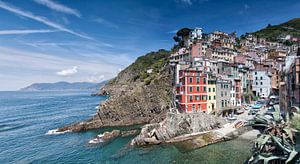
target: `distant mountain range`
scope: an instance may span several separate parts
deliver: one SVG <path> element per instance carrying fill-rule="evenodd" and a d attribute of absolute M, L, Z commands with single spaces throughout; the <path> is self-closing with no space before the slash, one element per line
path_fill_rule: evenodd
<path fill-rule="evenodd" d="M 59 82 L 53 83 L 38 83 L 30 84 L 32 85 L 19 89 L 22 91 L 51 91 L 68 90 L 98 90 L 105 85 L 108 81 L 104 81 L 100 83 L 81 82 L 77 82 L 71 83 L 63 81 Z"/>

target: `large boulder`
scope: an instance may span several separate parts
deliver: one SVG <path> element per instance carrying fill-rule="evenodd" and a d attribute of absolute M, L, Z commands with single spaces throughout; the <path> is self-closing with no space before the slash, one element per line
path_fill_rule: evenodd
<path fill-rule="evenodd" d="M 180 135 L 196 133 L 206 131 L 223 127 L 226 122 L 227 121 L 222 118 L 211 115 L 203 113 L 181 113 L 183 114 L 168 113 L 166 119 L 160 123 L 147 125 L 142 128 L 141 133 L 137 137 L 132 140 L 131 145 L 139 145 L 154 144 L 158 144 L 169 140 Z"/>

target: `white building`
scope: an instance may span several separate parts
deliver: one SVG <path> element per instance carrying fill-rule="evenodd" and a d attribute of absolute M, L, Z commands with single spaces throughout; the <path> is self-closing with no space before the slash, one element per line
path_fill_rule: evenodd
<path fill-rule="evenodd" d="M 268 97 L 270 95 L 271 89 L 271 76 L 272 78 L 271 72 L 267 71 L 269 70 L 265 68 L 256 68 L 252 73 L 253 80 L 252 85 L 252 90 L 255 96 L 262 97 Z"/>
<path fill-rule="evenodd" d="M 189 36 L 191 40 L 198 40 L 202 39 L 202 35 L 203 31 L 202 28 L 200 28 L 196 27 L 195 29 L 190 32 L 190 36 Z"/>

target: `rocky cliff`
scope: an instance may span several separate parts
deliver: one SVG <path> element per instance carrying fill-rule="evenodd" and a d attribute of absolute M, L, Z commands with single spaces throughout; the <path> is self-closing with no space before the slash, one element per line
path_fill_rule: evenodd
<path fill-rule="evenodd" d="M 90 120 L 78 123 L 58 129 L 59 131 L 63 131 L 67 130 L 78 131 L 111 126 L 123 126 L 139 124 L 153 123 L 163 121 L 170 106 L 171 88 L 171 76 L 168 63 L 169 51 L 163 50 L 158 51 L 149 53 L 146 55 L 138 58 L 135 62 L 119 73 L 117 77 L 109 82 L 99 91 L 98 95 L 108 95 L 109 97 L 106 101 L 101 104 L 99 109 L 95 115 Z"/>

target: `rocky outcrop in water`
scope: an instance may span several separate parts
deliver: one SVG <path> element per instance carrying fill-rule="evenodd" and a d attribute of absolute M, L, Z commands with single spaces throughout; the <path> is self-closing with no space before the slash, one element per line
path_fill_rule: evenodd
<path fill-rule="evenodd" d="M 165 118 L 167 110 L 169 111 L 171 92 L 171 76 L 168 63 L 169 59 L 169 51 L 160 50 L 157 52 L 152 52 L 144 56 L 140 57 L 131 65 L 124 70 L 120 72 L 116 78 L 112 80 L 99 91 L 98 95 L 109 95 L 109 98 L 101 104 L 99 109 L 95 115 L 89 120 L 64 127 L 59 129 L 59 131 L 71 130 L 72 131 L 82 131 L 96 128 L 116 126 L 124 126 L 160 122 Z"/>
<path fill-rule="evenodd" d="M 158 144 L 163 143 L 180 135 L 196 133 L 210 130 L 219 128 L 223 126 L 226 122 L 224 119 L 207 114 L 203 113 L 197 113 L 185 114 L 187 113 L 182 114 L 168 113 L 166 118 L 163 122 L 145 125 L 142 129 L 140 134 L 136 138 L 132 140 L 131 145 L 137 145 Z"/>

